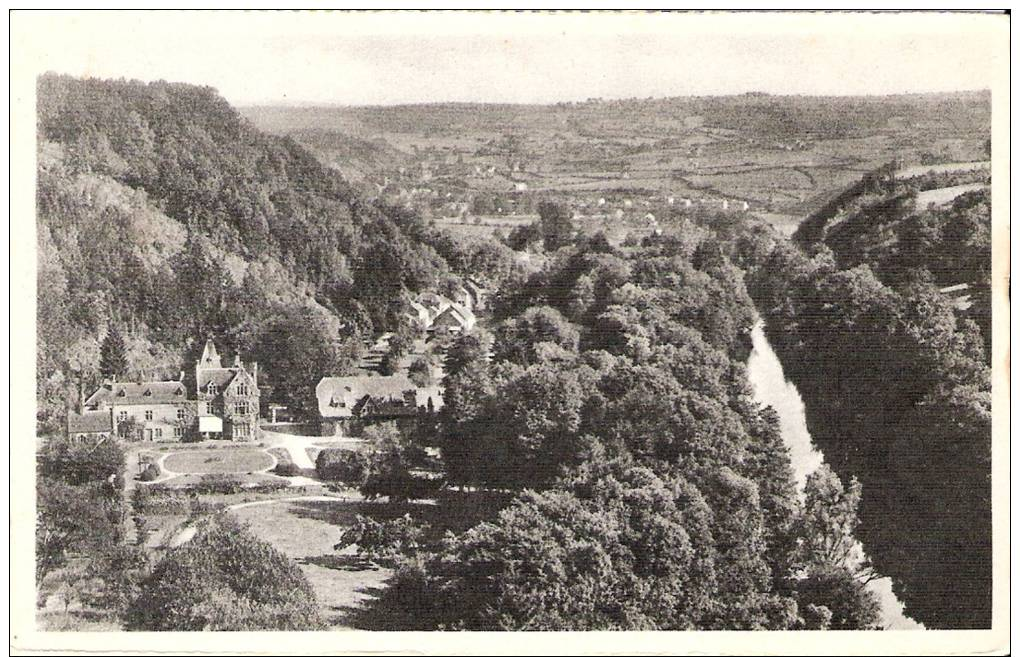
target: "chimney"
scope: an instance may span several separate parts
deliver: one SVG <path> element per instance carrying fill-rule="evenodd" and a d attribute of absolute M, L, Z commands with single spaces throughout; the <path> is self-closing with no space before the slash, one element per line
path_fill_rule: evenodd
<path fill-rule="evenodd" d="M 256 362 L 251 363 L 252 369 L 252 377 L 256 388 L 258 388 L 258 363 Z"/>
<path fill-rule="evenodd" d="M 183 382 L 185 377 L 185 371 L 183 370 L 182 369 L 179 373 L 179 377 L 178 381 Z"/>
<path fill-rule="evenodd" d="M 242 362 L 239 354 L 235 354 L 234 363 L 234 367 L 239 368 L 243 367 L 242 366 Z"/>

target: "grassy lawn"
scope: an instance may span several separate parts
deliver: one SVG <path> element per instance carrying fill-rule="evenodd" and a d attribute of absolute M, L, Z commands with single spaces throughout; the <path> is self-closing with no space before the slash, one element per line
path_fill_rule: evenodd
<path fill-rule="evenodd" d="M 232 510 L 233 515 L 249 524 L 253 532 L 295 560 L 311 582 L 320 603 L 323 615 L 334 629 L 388 630 L 401 629 L 374 601 L 387 586 L 393 571 L 366 562 L 357 556 L 355 545 L 338 552 L 333 549 L 345 528 L 351 525 L 359 513 L 379 520 L 394 519 L 408 513 L 419 520 L 430 524 L 432 538 L 438 539 L 448 530 L 460 532 L 493 515 L 510 499 L 504 495 L 447 491 L 438 504 L 416 504 L 402 505 L 349 501 L 298 500 L 250 506 Z"/>
<path fill-rule="evenodd" d="M 233 449 L 234 450 L 196 451 L 176 452 L 168 456 L 163 463 L 164 469 L 176 473 L 203 474 L 219 474 L 256 472 L 269 467 L 273 464 L 273 458 L 261 450 L 251 449 Z"/>
<path fill-rule="evenodd" d="M 332 548 L 339 541 L 342 528 L 352 523 L 357 512 L 365 513 L 372 504 L 316 501 L 309 500 L 252 506 L 233 510 L 233 514 L 250 525 L 253 532 L 295 560 L 311 582 L 321 606 L 323 615 L 334 629 L 364 629 L 358 620 L 365 605 L 374 599 L 393 572 L 387 569 L 373 567 L 357 557 L 353 546 L 339 553 Z"/>

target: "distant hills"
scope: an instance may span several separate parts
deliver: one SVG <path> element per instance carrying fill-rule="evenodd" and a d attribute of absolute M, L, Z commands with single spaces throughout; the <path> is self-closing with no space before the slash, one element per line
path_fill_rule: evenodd
<path fill-rule="evenodd" d="M 239 109 L 253 124 L 270 133 L 289 136 L 317 154 L 322 161 L 367 184 L 365 194 L 386 194 L 397 173 L 404 178 L 396 185 L 405 191 L 424 186 L 470 205 L 478 194 L 499 193 L 526 182 L 529 192 L 593 202 L 611 192 L 643 196 L 673 196 L 747 201 L 755 211 L 778 214 L 785 225 L 813 211 L 835 191 L 859 179 L 863 173 L 895 157 L 905 162 L 984 160 L 983 148 L 990 134 L 990 92 L 972 92 L 853 97 L 775 96 L 765 94 L 592 101 L 543 105 L 452 103 L 366 107 L 324 106 L 258 106 Z M 433 178 L 449 178 L 448 186 L 433 182 Z"/>

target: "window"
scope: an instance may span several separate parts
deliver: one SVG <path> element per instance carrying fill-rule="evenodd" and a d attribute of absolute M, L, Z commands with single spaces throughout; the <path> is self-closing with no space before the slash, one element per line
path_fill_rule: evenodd
<path fill-rule="evenodd" d="M 246 396 L 250 395 L 250 390 L 247 384 L 243 383 L 239 383 L 236 387 L 236 394 L 239 396 Z"/>
<path fill-rule="evenodd" d="M 177 419 L 180 420 L 184 420 L 185 418 L 185 410 L 182 408 L 178 408 L 176 412 Z"/>
<path fill-rule="evenodd" d="M 158 440 L 162 438 L 162 429 L 160 428 L 155 428 L 154 431 L 154 438 Z"/>
<path fill-rule="evenodd" d="M 244 415 L 248 414 L 249 410 L 248 403 L 246 402 L 237 402 L 234 406 L 234 413 L 237 415 Z"/>
<path fill-rule="evenodd" d="M 184 438 L 184 428 L 182 427 L 175 427 L 174 430 L 174 438 L 179 440 Z"/>
<path fill-rule="evenodd" d="M 118 421 L 123 422 L 127 421 L 128 417 L 127 411 L 123 411 L 123 410 L 119 412 L 118 417 Z"/>
<path fill-rule="evenodd" d="M 209 395 L 214 395 L 218 394 L 218 386 L 214 382 L 210 382 L 207 387 L 207 391 Z"/>
<path fill-rule="evenodd" d="M 150 421 L 153 420 L 153 411 L 151 410 L 146 410 L 144 415 L 146 421 Z"/>
<path fill-rule="evenodd" d="M 234 425 L 233 430 L 233 436 L 239 438 L 244 438 L 249 436 L 249 426 L 245 424 L 241 424 L 239 425 Z"/>

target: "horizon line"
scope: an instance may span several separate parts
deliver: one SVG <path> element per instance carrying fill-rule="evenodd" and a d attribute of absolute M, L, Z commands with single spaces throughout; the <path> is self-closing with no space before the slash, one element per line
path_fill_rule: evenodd
<path fill-rule="evenodd" d="M 371 103 L 347 103 L 336 101 L 314 101 L 266 100 L 241 102 L 229 101 L 237 107 L 253 108 L 262 107 L 315 108 L 345 108 L 350 109 L 388 107 L 406 107 L 450 105 L 519 106 L 546 107 L 565 105 L 642 101 L 647 102 L 671 100 L 754 97 L 791 98 L 819 98 L 848 99 L 852 98 L 875 99 L 917 96 L 991 94 L 991 88 L 977 88 L 945 90 L 906 91 L 887 93 L 850 93 L 846 94 L 792 93 L 755 91 L 658 96 L 595 97 L 580 100 L 526 101 L 450 100 L 431 100 Z M 220 90 L 212 88 L 222 95 Z"/>

